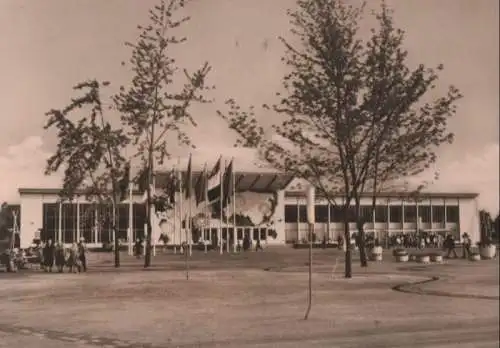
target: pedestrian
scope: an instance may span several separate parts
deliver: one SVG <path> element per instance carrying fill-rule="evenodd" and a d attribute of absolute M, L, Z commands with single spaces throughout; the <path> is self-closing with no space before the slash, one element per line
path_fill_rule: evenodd
<path fill-rule="evenodd" d="M 446 258 L 450 258 L 451 254 L 453 254 L 454 258 L 457 258 L 458 257 L 455 249 L 455 242 L 453 236 L 450 234 L 448 234 L 444 242 L 444 246 L 447 251 L 447 253 Z"/>
<path fill-rule="evenodd" d="M 342 236 L 339 235 L 337 238 L 337 246 L 340 251 L 343 247 L 343 240 Z"/>
<path fill-rule="evenodd" d="M 468 234 L 468 233 L 465 232 L 462 236 L 462 246 L 463 252 L 462 257 L 463 259 L 467 259 L 470 255 L 471 251 L 470 250 L 471 244 L 471 240 Z"/>
<path fill-rule="evenodd" d="M 43 258 L 44 264 L 43 262 L 45 272 L 52 272 L 52 270 L 54 263 L 55 250 L 53 242 L 51 238 L 49 238 L 46 243 L 43 249 Z"/>
<path fill-rule="evenodd" d="M 61 242 L 57 242 L 55 248 L 55 263 L 57 270 L 59 273 L 63 273 L 63 271 L 65 263 L 65 252 L 63 244 Z"/>
<path fill-rule="evenodd" d="M 86 258 L 87 248 L 85 243 L 85 239 L 82 237 L 79 242 L 77 246 L 78 248 L 78 260 L 80 261 L 81 265 L 81 270 L 84 272 L 88 271 L 87 270 L 87 262 Z"/>
<path fill-rule="evenodd" d="M 78 272 L 78 274 L 81 270 L 81 264 L 78 257 L 78 247 L 77 243 L 73 243 L 69 250 L 69 253 L 67 263 L 68 268 L 70 273 L 74 273 Z"/>
<path fill-rule="evenodd" d="M 255 251 L 259 251 L 259 250 L 263 251 L 263 249 L 261 245 L 260 239 L 257 239 L 255 249 Z"/>
<path fill-rule="evenodd" d="M 141 257 L 142 253 L 142 240 L 139 238 L 137 238 L 133 248 L 134 254 L 138 260 Z M 181 247 L 182 249 L 182 244 Z"/>

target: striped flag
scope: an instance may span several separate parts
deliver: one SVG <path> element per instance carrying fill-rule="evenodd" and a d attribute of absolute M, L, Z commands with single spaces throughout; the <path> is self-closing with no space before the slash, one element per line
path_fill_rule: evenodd
<path fill-rule="evenodd" d="M 221 183 L 222 185 L 221 178 L 221 162 L 222 158 L 220 157 L 209 175 L 207 180 L 208 202 L 212 203 L 219 200 L 221 197 Z"/>

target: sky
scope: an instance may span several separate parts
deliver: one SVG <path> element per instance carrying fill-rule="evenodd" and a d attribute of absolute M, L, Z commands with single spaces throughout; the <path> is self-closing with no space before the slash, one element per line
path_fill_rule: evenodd
<path fill-rule="evenodd" d="M 43 177 L 44 160 L 54 149 L 56 142 L 55 134 L 44 130 L 45 112 L 52 108 L 62 108 L 74 94 L 71 87 L 78 82 L 91 78 L 110 81 L 114 87 L 127 82 L 130 74 L 120 63 L 129 59 L 129 51 L 123 42 L 136 40 L 138 24 L 147 24 L 147 10 L 157 2 L 150 0 L 0 0 L 0 77 L 0 100 L 2 107 L 0 137 L 0 200 L 17 200 L 17 186 L 54 186 L 60 181 L 55 177 Z M 499 5 L 497 0 L 386 0 L 395 11 L 396 25 L 406 31 L 405 46 L 408 50 L 410 64 L 422 63 L 432 66 L 443 63 L 445 67 L 439 86 L 456 85 L 465 96 L 458 104 L 458 113 L 449 124 L 456 136 L 455 144 L 440 149 L 437 167 L 441 179 L 433 185 L 436 190 L 480 192 L 480 206 L 498 212 L 499 190 L 499 84 Z M 255 162 L 251 154 L 232 149 L 235 137 L 215 114 L 227 98 L 234 98 L 243 106 L 272 102 L 285 70 L 280 61 L 283 48 L 277 37 L 289 37 L 289 25 L 286 10 L 294 5 L 294 0 L 193 0 L 185 11 L 192 19 L 178 31 L 189 41 L 173 53 L 181 66 L 193 70 L 208 61 L 212 67 L 208 82 L 216 86 L 214 104 L 194 107 L 192 111 L 199 126 L 188 131 L 198 149 L 195 157 L 199 163 L 216 158 L 219 153 L 230 153 L 239 158 L 242 165 Z M 257 116 L 265 125 L 273 116 L 260 109 Z M 176 147 L 175 154 L 185 157 L 189 150 Z"/>

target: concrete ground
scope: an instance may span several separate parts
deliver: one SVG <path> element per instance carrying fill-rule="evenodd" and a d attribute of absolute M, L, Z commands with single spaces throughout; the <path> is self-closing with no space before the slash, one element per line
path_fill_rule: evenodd
<path fill-rule="evenodd" d="M 45 274 L 33 271 L 11 274 L 0 273 L 0 347 L 166 347 L 329 347 L 499 347 L 498 260 L 475 262 L 452 260 L 442 265 L 397 264 L 388 259 L 381 263 L 371 263 L 367 269 L 360 269 L 355 260 L 353 279 L 343 279 L 343 260 L 341 252 L 330 250 L 314 250 L 313 303 L 309 320 L 303 321 L 307 297 L 307 251 L 279 248 L 257 253 L 251 252 L 238 255 L 226 255 L 194 253 L 190 261 L 190 280 L 185 280 L 184 259 L 182 255 L 162 254 L 154 258 L 154 267 L 146 271 L 142 270 L 141 261 L 124 255 L 120 271 L 112 268 L 112 254 L 94 254 L 89 257 L 90 271 L 86 274 Z M 436 281 L 413 285 L 437 276 Z M 393 291 L 398 284 L 406 292 Z"/>

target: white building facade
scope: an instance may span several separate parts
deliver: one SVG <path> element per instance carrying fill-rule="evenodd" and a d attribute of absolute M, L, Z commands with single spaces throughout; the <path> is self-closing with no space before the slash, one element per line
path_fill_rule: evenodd
<path fill-rule="evenodd" d="M 306 197 L 298 181 L 289 176 L 273 173 L 235 173 L 236 188 L 235 201 L 225 209 L 225 216 L 237 215 L 251 217 L 243 222 L 230 217 L 226 220 L 205 218 L 198 228 L 199 232 L 194 241 L 217 239 L 241 240 L 246 233 L 252 240 L 260 240 L 267 244 L 284 244 L 302 240 L 307 236 Z M 381 240 L 394 233 L 410 233 L 418 230 L 428 232 L 451 233 L 458 239 L 466 231 L 474 242 L 479 241 L 480 231 L 479 213 L 476 193 L 421 193 L 416 201 L 403 192 L 388 192 L 377 195 L 375 210 L 371 210 L 372 196 L 362 197 L 361 212 L 366 212 L 364 230 L 369 233 L 373 232 Z M 111 207 L 97 207 L 80 196 L 71 202 L 59 202 L 58 189 L 19 188 L 20 219 L 19 224 L 21 248 L 29 247 L 35 238 L 52 239 L 69 245 L 83 237 L 89 245 L 98 246 L 111 241 L 113 236 L 109 216 Z M 145 236 L 146 208 L 142 202 L 143 192 L 135 191 L 131 205 L 127 202 L 118 206 L 118 228 L 117 237 L 124 241 Z M 315 233 L 318 239 L 326 238 L 332 240 L 343 235 L 343 224 L 339 209 L 322 198 L 317 196 Z M 167 234 L 171 244 L 180 244 L 186 240 L 186 232 L 179 216 L 186 216 L 188 203 L 184 202 L 183 212 L 177 207 L 175 215 L 171 212 L 152 214 L 153 240 L 157 240 L 161 233 Z M 206 209 L 192 205 L 193 215 L 203 213 Z M 356 223 L 350 223 L 351 234 L 356 232 Z M 269 219 L 263 220 L 263 215 L 269 215 L 269 209 L 274 210 Z M 336 200 L 336 204 L 342 204 L 342 200 Z"/>

